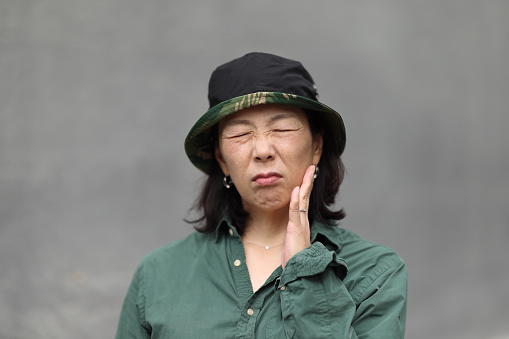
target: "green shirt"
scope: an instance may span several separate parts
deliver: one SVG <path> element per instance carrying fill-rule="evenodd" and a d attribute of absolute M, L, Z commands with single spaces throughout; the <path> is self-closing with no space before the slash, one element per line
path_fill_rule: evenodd
<path fill-rule="evenodd" d="M 186 238 L 157 249 L 146 256 L 138 267 L 124 301 L 117 332 L 116 339 L 143 338 L 360 338 L 392 339 L 404 337 L 406 313 L 407 282 L 406 267 L 399 255 L 386 247 L 369 242 L 350 231 L 337 227 L 314 223 L 311 228 L 311 246 L 297 254 L 289 260 L 284 270 L 279 266 L 259 290 L 253 293 L 240 236 L 228 220 L 222 220 L 215 233 L 207 234 L 196 232 Z"/>

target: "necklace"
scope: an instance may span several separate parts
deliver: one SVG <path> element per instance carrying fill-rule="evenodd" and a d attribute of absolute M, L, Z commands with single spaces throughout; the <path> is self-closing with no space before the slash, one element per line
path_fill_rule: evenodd
<path fill-rule="evenodd" d="M 284 243 L 279 244 L 271 246 L 266 246 L 262 245 L 247 241 L 243 241 L 243 243 L 248 244 L 249 244 L 265 248 L 267 250 L 284 245 Z"/>

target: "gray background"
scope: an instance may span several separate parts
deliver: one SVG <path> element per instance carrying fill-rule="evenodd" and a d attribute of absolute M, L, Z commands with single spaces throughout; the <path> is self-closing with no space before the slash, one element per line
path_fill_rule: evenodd
<path fill-rule="evenodd" d="M 122 301 L 137 262 L 151 249 L 189 234 L 193 229 L 182 221 L 194 199 L 202 176 L 186 159 L 182 142 L 195 120 L 207 109 L 206 93 L 209 76 L 215 66 L 251 51 L 271 52 L 302 61 L 316 80 L 322 101 L 343 112 L 348 138 L 344 159 L 348 172 L 339 201 L 349 214 L 342 226 L 397 250 L 409 267 L 408 338 L 509 338 L 509 158 L 507 148 L 509 144 L 509 2 L 504 0 L 360 1 L 272 1 L 0 0 L 0 338 L 113 338 Z"/>

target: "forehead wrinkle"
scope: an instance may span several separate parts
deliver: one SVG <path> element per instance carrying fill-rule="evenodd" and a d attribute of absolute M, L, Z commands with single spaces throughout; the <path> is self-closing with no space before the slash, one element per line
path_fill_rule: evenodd
<path fill-rule="evenodd" d="M 280 113 L 270 117 L 267 122 L 269 124 L 279 120 L 290 119 L 295 118 L 295 115 L 292 113 Z"/>
<path fill-rule="evenodd" d="M 235 115 L 231 115 L 226 117 L 219 122 L 219 126 L 220 130 L 230 127 L 239 126 L 254 127 L 257 123 L 251 118 L 237 117 L 235 113 Z M 290 120 L 299 120 L 297 117 L 296 112 L 292 111 L 288 111 L 286 112 L 274 112 L 267 117 L 264 121 L 264 126 L 269 126 L 277 121 L 289 119 Z M 301 112 L 303 111 L 299 109 Z"/>
<path fill-rule="evenodd" d="M 228 119 L 228 120 L 224 122 L 224 127 L 230 126 L 243 125 L 253 125 L 253 124 L 250 120 L 244 119 L 238 119 L 234 118 L 232 119 Z"/>
<path fill-rule="evenodd" d="M 228 126 L 245 125 L 253 126 L 254 124 L 251 120 L 247 119 L 243 119 L 231 118 L 233 119 L 229 119 L 224 122 L 224 127 Z M 280 113 L 270 117 L 266 120 L 266 124 L 270 124 L 280 120 L 288 119 L 292 119 L 296 116 L 292 113 Z"/>

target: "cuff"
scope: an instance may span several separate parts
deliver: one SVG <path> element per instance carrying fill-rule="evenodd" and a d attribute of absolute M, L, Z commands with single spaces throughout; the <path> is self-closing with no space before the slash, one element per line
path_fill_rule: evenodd
<path fill-rule="evenodd" d="M 299 278 L 303 277 L 316 275 L 322 273 L 329 267 L 333 269 L 337 277 L 342 280 L 345 278 L 348 270 L 346 261 L 337 257 L 336 253 L 327 249 L 321 242 L 315 242 L 309 247 L 294 255 L 287 263 L 280 278 L 279 286 L 282 286 Z"/>

